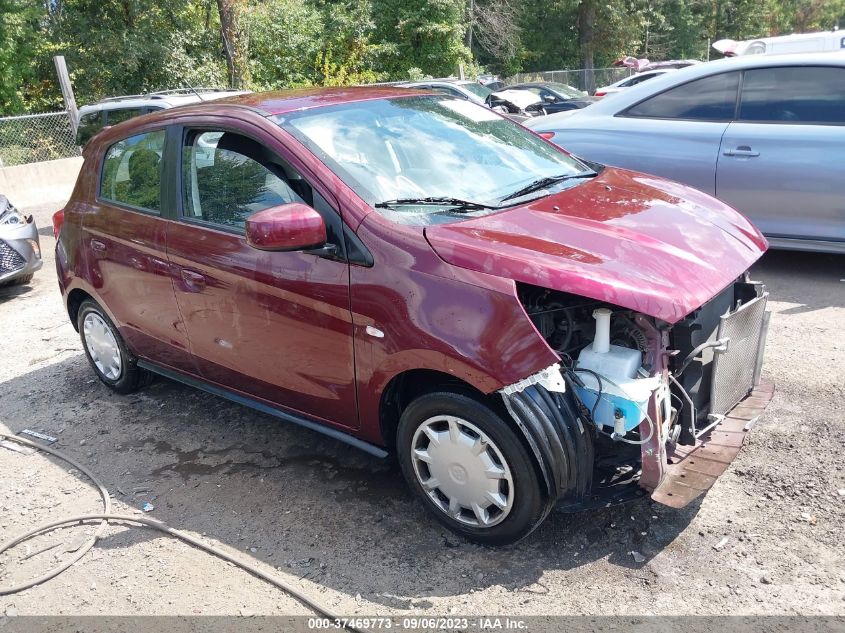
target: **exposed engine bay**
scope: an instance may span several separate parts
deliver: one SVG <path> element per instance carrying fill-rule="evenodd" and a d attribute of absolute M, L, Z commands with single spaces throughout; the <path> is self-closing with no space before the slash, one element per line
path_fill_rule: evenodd
<path fill-rule="evenodd" d="M 588 428 L 591 433 L 591 467 L 582 459 L 576 462 L 582 468 L 592 467 L 590 494 L 581 489 L 575 493 L 588 496 L 600 488 L 613 488 L 622 483 L 639 483 L 650 490 L 658 486 L 678 445 L 698 446 L 734 406 L 749 394 L 759 379 L 767 323 L 766 296 L 762 284 L 748 281 L 747 275 L 674 325 L 607 303 L 526 284 L 517 284 L 518 297 L 538 332 L 560 357 L 560 371 L 566 387 L 553 396 L 561 409 L 576 413 L 576 427 Z M 547 409 L 546 414 L 553 417 L 557 414 Z"/>
<path fill-rule="evenodd" d="M 649 341 L 645 330 L 635 322 L 636 313 L 564 293 L 520 284 L 520 298 L 529 316 L 540 334 L 560 356 L 562 370 L 574 385 L 580 402 L 588 411 L 588 418 L 602 434 L 610 426 L 613 439 L 622 439 L 630 431 L 636 436 L 635 429 L 642 420 L 649 417 L 645 409 L 652 393 L 660 386 L 659 368 L 654 367 L 654 355 L 649 353 Z"/>
<path fill-rule="evenodd" d="M 491 93 L 486 100 L 489 107 L 506 115 L 515 120 L 520 121 L 533 117 L 545 115 L 544 103 L 539 96 L 529 91 L 521 90 L 510 90 L 505 89 Z"/>

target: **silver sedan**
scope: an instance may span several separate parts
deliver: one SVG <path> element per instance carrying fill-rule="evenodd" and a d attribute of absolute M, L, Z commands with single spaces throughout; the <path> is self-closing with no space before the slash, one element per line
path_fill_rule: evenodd
<path fill-rule="evenodd" d="M 716 61 L 681 69 L 607 98 L 585 109 L 528 120 L 525 124 L 575 154 L 592 161 L 645 172 L 686 183 L 723 200 L 750 218 L 777 248 L 845 253 L 845 52 L 772 56 L 758 55 Z"/>

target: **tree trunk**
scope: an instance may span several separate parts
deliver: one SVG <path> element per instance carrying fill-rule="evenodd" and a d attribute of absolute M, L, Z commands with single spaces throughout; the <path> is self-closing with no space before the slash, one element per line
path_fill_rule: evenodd
<path fill-rule="evenodd" d="M 231 88 L 243 89 L 248 81 L 247 53 L 244 39 L 241 32 L 239 23 L 245 0 L 217 0 L 218 9 L 220 14 L 221 34 L 228 68 Z"/>
<path fill-rule="evenodd" d="M 583 89 L 591 95 L 595 93 L 596 87 L 594 68 L 594 32 L 596 16 L 596 0 L 581 0 L 579 4 L 577 21 L 579 46 L 581 58 L 581 64 L 583 71 Z"/>
<path fill-rule="evenodd" d="M 471 52 L 473 44 L 473 31 L 475 23 L 475 0 L 469 0 L 467 10 L 467 28 L 465 36 L 465 45 Z"/>

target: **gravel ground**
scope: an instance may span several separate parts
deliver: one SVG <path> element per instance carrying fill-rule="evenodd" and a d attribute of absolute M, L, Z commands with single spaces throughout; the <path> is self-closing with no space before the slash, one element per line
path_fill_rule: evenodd
<path fill-rule="evenodd" d="M 340 614 L 446 615 L 681 614 L 845 614 L 845 568 L 842 527 L 845 522 L 845 480 L 841 468 L 845 430 L 845 257 L 777 252 L 768 254 L 753 272 L 770 286 L 773 315 L 765 372 L 778 385 L 775 398 L 734 464 L 703 500 L 679 512 L 644 500 L 626 506 L 574 515 L 555 514 L 524 542 L 502 549 L 484 549 L 445 532 L 412 500 L 397 471 L 388 464 L 322 436 L 161 378 L 137 396 L 115 396 L 95 379 L 62 306 L 56 283 L 50 215 L 59 204 L 34 208 L 46 261 L 30 287 L 0 289 L 0 433 L 32 428 L 59 437 L 57 447 L 89 466 L 112 492 L 115 512 L 134 512 L 146 501 L 156 506 L 150 515 L 271 569 Z M 68 615 L 117 614 L 311 614 L 307 609 L 273 587 L 231 565 L 156 532 L 140 528 L 110 527 L 94 550 L 58 578 L 17 595 L 0 596 L 0 613 Z M 97 493 L 79 473 L 43 454 L 25 455 L 0 448 L 0 541 L 50 519 L 101 509 Z M 36 576 L 70 555 L 65 545 L 93 528 L 76 527 L 42 536 L 0 558 L 0 586 Z M 636 563 L 631 551 L 641 552 L 645 562 Z"/>

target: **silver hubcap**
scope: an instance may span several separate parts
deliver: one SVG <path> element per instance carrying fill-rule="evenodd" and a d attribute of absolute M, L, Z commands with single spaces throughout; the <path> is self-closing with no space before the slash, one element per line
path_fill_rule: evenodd
<path fill-rule="evenodd" d="M 501 452 L 492 440 L 476 426 L 458 417 L 443 415 L 427 419 L 417 428 L 412 440 L 412 463 L 419 482 L 438 508 L 455 520 L 475 527 L 492 527 L 507 518 L 513 504 L 514 488 L 511 471 Z"/>
<path fill-rule="evenodd" d="M 116 380 L 121 375 L 121 360 L 119 347 L 115 337 L 110 328 L 98 314 L 92 312 L 86 315 L 83 322 L 84 337 L 87 350 L 97 369 L 109 380 Z"/>

